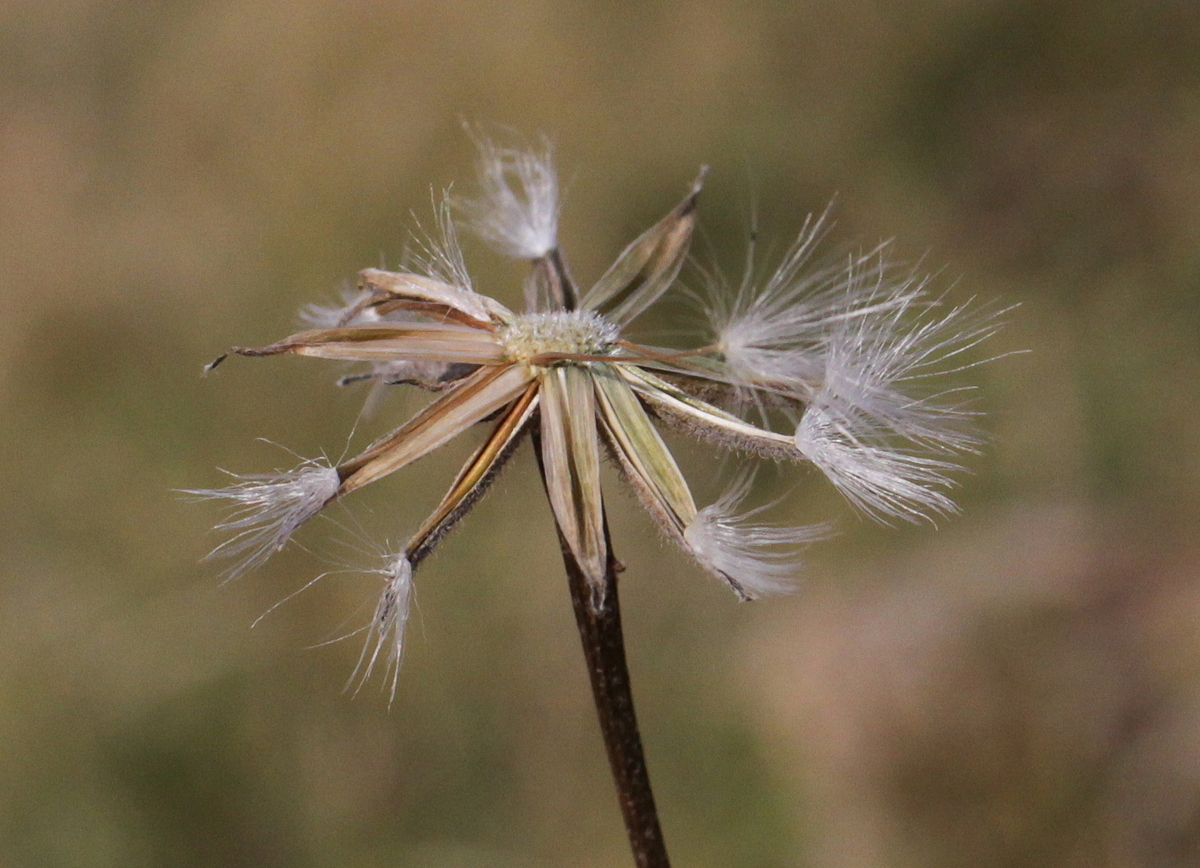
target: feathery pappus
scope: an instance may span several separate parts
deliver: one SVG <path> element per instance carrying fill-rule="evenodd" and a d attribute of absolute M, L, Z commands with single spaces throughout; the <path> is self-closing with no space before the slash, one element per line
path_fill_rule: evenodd
<path fill-rule="evenodd" d="M 308 328 L 264 347 L 231 349 L 241 356 L 297 355 L 369 364 L 361 379 L 426 388 L 434 398 L 409 421 L 341 464 L 314 459 L 282 474 L 240 476 L 230 487 L 189 493 L 228 502 L 234 512 L 217 526 L 233 535 L 212 553 L 233 556 L 232 577 L 260 565 L 323 508 L 427 455 L 475 425 L 489 430 L 431 515 L 380 571 L 385 579 L 365 657 L 367 675 L 380 656 L 398 664 L 416 567 L 480 497 L 527 432 L 534 433 L 552 512 L 566 545 L 593 587 L 600 590 L 609 554 L 600 473 L 602 453 L 611 455 L 645 507 L 666 534 L 744 600 L 788 590 L 800 548 L 827 533 L 827 526 L 793 527 L 760 522 L 761 508 L 745 508 L 751 476 L 742 473 L 716 502 L 699 507 L 659 429 L 666 425 L 740 456 L 814 465 L 856 507 L 878 520 L 919 521 L 955 510 L 948 493 L 957 457 L 980 446 L 961 386 L 945 385 L 944 374 L 971 366 L 970 351 L 998 327 L 998 312 L 945 305 L 929 293 L 925 277 L 889 265 L 884 247 L 836 261 L 815 255 L 827 220 L 811 217 L 775 272 L 759 282 L 750 267 L 737 285 L 708 273 L 701 297 L 710 333 L 693 348 L 649 345 L 627 337 L 638 317 L 676 286 L 693 235 L 704 170 L 674 209 L 630 244 L 590 288 L 577 286 L 558 243 L 559 190 L 549 146 L 507 147 L 480 139 L 477 195 L 463 198 L 447 194 L 436 210 L 438 230 L 426 243 L 418 266 L 405 271 L 363 270 L 356 293 L 339 306 L 307 308 Z M 471 229 L 501 254 L 530 262 L 521 312 L 475 291 L 457 240 L 457 225 Z"/>

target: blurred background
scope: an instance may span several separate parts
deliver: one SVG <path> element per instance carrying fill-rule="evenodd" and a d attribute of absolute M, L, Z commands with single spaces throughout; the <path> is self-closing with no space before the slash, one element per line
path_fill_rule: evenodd
<path fill-rule="evenodd" d="M 361 648 L 357 638 L 313 648 L 362 626 L 373 607 L 379 578 L 356 572 L 408 533 L 440 495 L 470 443 L 448 448 L 315 522 L 256 575 L 222 586 L 212 561 L 214 505 L 185 503 L 173 490 L 226 484 L 217 467 L 246 473 L 293 466 L 296 454 L 338 456 L 402 420 L 421 400 L 398 390 L 356 426 L 365 391 L 335 388 L 338 365 L 303 359 L 235 360 L 204 379 L 200 367 L 231 344 L 260 345 L 291 332 L 302 304 L 332 300 L 361 267 L 397 263 L 434 190 L 471 177 L 473 154 L 463 119 L 551 137 L 567 191 L 561 237 L 580 279 L 594 279 L 624 244 L 677 201 L 701 164 L 710 164 L 698 251 L 737 275 L 755 213 L 764 247 L 782 251 L 808 214 L 837 197 L 835 246 L 895 241 L 896 256 L 929 267 L 951 299 L 1020 303 L 988 352 L 1026 350 L 975 370 L 991 444 L 962 480 L 963 515 L 931 527 L 885 529 L 860 519 L 815 475 L 803 475 L 787 507 L 797 520 L 836 519 L 843 534 L 813 550 L 798 594 L 744 606 L 661 540 L 628 494 L 611 494 L 634 688 L 667 839 L 676 864 L 696 868 L 912 866 L 1182 866 L 1200 863 L 1200 148 L 1200 7 L 1186 0 L 804 0 L 784 3 L 350 2 L 318 0 L 10 0 L 0 4 L 0 529 L 0 863 L 16 866 L 606 867 L 631 864 L 593 712 L 548 511 L 527 449 L 424 568 L 394 704 L 375 680 L 356 696 L 342 692 Z M 478 287 L 515 302 L 521 271 L 468 241 Z M 714 458 L 675 439 L 693 478 L 711 476 Z M 324 570 L 335 575 L 271 609 Z"/>

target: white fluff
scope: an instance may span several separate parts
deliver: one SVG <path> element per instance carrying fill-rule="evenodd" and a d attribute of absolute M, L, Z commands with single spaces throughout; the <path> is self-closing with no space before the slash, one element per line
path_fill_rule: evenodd
<path fill-rule="evenodd" d="M 797 449 L 821 470 L 854 505 L 875 518 L 885 521 L 891 518 L 915 521 L 955 511 L 955 505 L 943 491 L 953 484 L 946 472 L 956 469 L 955 464 L 860 440 L 854 436 L 854 423 L 845 417 L 837 417 L 815 403 L 804 413 L 795 435 Z"/>
<path fill-rule="evenodd" d="M 749 599 L 786 593 L 793 590 L 799 563 L 799 549 L 815 540 L 828 536 L 829 530 L 825 525 L 802 527 L 752 523 L 752 519 L 765 509 L 760 507 L 737 513 L 750 488 L 750 476 L 742 476 L 714 503 L 699 510 L 695 518 L 684 531 L 684 539 L 691 552 L 703 566 L 729 583 L 735 591 Z"/>
<path fill-rule="evenodd" d="M 814 402 L 851 423 L 856 438 L 878 434 L 895 433 L 914 443 L 942 451 L 970 450 L 979 442 L 969 423 L 974 414 L 963 403 L 963 389 L 939 386 L 942 376 L 973 365 L 960 363 L 957 357 L 993 333 L 998 324 L 995 315 L 980 315 L 962 306 L 942 311 L 935 302 L 915 301 L 864 316 L 848 316 L 836 323 L 822 351 L 823 382 Z"/>
<path fill-rule="evenodd" d="M 381 654 L 386 647 L 385 662 L 390 673 L 389 684 L 390 697 L 394 698 L 402 654 L 406 626 L 410 611 L 413 587 L 413 572 L 411 563 L 405 553 L 389 556 L 386 566 L 378 572 L 385 577 L 385 584 L 370 625 L 370 631 L 356 670 L 360 685 L 369 678 Z"/>
<path fill-rule="evenodd" d="M 804 399 L 823 378 L 832 335 L 857 327 L 872 331 L 895 323 L 895 316 L 920 304 L 923 283 L 912 276 L 897 280 L 881 248 L 838 265 L 827 264 L 810 268 L 812 253 L 822 228 L 821 220 L 806 228 L 779 268 L 760 291 L 746 280 L 730 301 L 712 303 L 709 312 L 728 373 L 734 383 L 749 388 L 768 386 Z"/>
<path fill-rule="evenodd" d="M 801 404 L 806 407 L 795 432 L 795 447 L 822 470 L 855 505 L 878 519 L 919 520 L 954 509 L 944 492 L 955 464 L 947 459 L 952 453 L 975 450 L 980 440 L 970 424 L 974 413 L 964 405 L 963 389 L 938 385 L 940 376 L 972 365 L 958 361 L 963 353 L 996 331 L 999 313 L 975 312 L 963 307 L 944 309 L 926 294 L 926 279 L 913 272 L 903 272 L 887 262 L 885 245 L 836 265 L 810 266 L 825 225 L 825 217 L 809 221 L 782 264 L 760 291 L 751 284 L 752 261 L 732 301 L 710 301 L 709 312 L 724 361 L 724 372 L 744 400 L 764 408 Z"/>
<path fill-rule="evenodd" d="M 478 136 L 476 141 L 479 151 L 478 174 L 479 196 L 455 199 L 455 204 L 465 216 L 470 227 L 499 253 L 519 259 L 538 259 L 557 247 L 557 230 L 559 211 L 558 184 L 549 143 L 543 139 L 539 149 L 505 148 Z"/>
<path fill-rule="evenodd" d="M 222 489 L 189 490 L 185 492 L 203 499 L 230 500 L 233 510 L 229 517 L 217 525 L 217 530 L 235 530 L 234 536 L 214 549 L 209 556 L 237 556 L 240 560 L 224 574 L 231 579 L 263 564 L 271 555 L 282 548 L 298 527 L 318 513 L 335 496 L 340 483 L 336 469 L 325 463 L 310 461 L 291 471 L 273 474 L 233 475 L 239 482 Z"/>
<path fill-rule="evenodd" d="M 452 213 L 452 202 L 447 190 L 439 201 L 434 199 L 435 232 L 423 232 L 419 224 L 412 237 L 416 247 L 410 254 L 414 266 L 413 270 L 453 287 L 472 299 L 482 309 L 486 310 L 486 305 L 481 297 L 474 291 L 471 277 L 466 265 Z"/>
<path fill-rule="evenodd" d="M 302 324 L 315 329 L 326 329 L 339 328 L 347 325 L 379 321 L 381 316 L 372 308 L 361 309 L 360 305 L 369 297 L 367 293 L 358 290 L 346 289 L 340 293 L 339 302 L 332 304 L 310 303 L 304 306 L 299 313 L 299 319 Z"/>
<path fill-rule="evenodd" d="M 971 422 L 975 414 L 964 402 L 966 388 L 939 386 L 939 377 L 973 365 L 957 361 L 961 354 L 993 333 L 998 326 L 997 313 L 972 313 L 962 306 L 941 312 L 935 303 L 921 300 L 862 316 L 847 316 L 838 321 L 821 352 L 823 380 L 810 401 L 794 436 L 798 450 L 816 464 L 854 504 L 877 519 L 915 521 L 954 511 L 954 505 L 944 492 L 953 484 L 948 474 L 958 468 L 949 458 L 956 453 L 975 451 L 981 441 Z"/>

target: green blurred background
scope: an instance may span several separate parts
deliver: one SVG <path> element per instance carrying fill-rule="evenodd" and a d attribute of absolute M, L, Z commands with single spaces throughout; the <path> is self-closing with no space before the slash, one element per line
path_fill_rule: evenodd
<path fill-rule="evenodd" d="M 993 443 L 963 481 L 963 515 L 933 528 L 885 529 L 860 520 L 812 474 L 788 504 L 798 518 L 835 517 L 845 533 L 812 551 L 803 588 L 793 597 L 744 606 L 661 541 L 630 496 L 612 494 L 631 667 L 665 830 L 676 864 L 693 868 L 924 866 L 1186 866 L 1200 859 L 1200 391 L 1200 8 L 1189 0 L 815 0 L 788 3 L 340 2 L 333 0 L 8 0 L 0 5 L 0 425 L 4 520 L 0 525 L 0 864 L 16 866 L 595 867 L 631 864 L 597 730 L 549 518 L 527 450 L 421 572 L 406 659 L 391 710 L 377 680 L 354 698 L 341 691 L 360 650 L 357 640 L 306 650 L 362 624 L 378 582 L 348 570 L 402 539 L 439 496 L 469 444 L 461 444 L 362 494 L 253 576 L 222 587 L 207 552 L 216 510 L 183 502 L 172 489 L 224 485 L 216 467 L 260 472 L 345 448 L 365 393 L 332 387 L 338 366 L 302 359 L 235 360 L 205 379 L 200 366 L 231 344 L 258 345 L 289 333 L 301 304 L 331 299 L 358 268 L 399 261 L 415 213 L 429 215 L 430 188 L 470 178 L 472 150 L 462 119 L 549 135 L 568 189 L 561 236 L 581 279 L 594 279 L 623 244 L 677 200 L 701 163 L 713 166 L 702 201 L 703 253 L 738 271 L 752 212 L 777 251 L 836 194 L 838 243 L 871 245 L 894 236 L 898 256 L 936 268 L 951 298 L 1021 303 L 990 350 L 1030 349 L 977 370 Z M 470 244 L 478 286 L 513 301 L 520 271 Z M 357 427 L 355 446 L 405 417 L 418 399 L 397 393 Z M 713 456 L 679 444 L 693 477 L 711 476 Z M 343 571 L 250 624 L 320 571 Z"/>

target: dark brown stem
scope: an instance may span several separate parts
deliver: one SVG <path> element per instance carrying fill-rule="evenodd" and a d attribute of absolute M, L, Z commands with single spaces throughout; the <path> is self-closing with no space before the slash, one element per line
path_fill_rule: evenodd
<path fill-rule="evenodd" d="M 592 590 L 565 542 L 560 536 L 575 614 L 582 642 L 598 717 L 636 865 L 640 868 L 669 868 L 669 862 L 654 800 L 636 718 L 623 641 L 616 574 L 619 565 L 609 552 L 603 597 L 598 608 L 594 606 Z"/>
<path fill-rule="evenodd" d="M 605 536 L 608 554 L 602 595 L 594 593 L 561 531 L 559 537 L 576 619 L 582 643 L 601 731 L 604 741 L 635 863 L 638 868 L 669 868 L 669 861 L 652 791 L 635 713 L 624 647 L 619 604 L 617 575 L 623 568 L 613 555 L 605 520 Z M 541 464 L 539 437 L 535 437 L 535 447 Z"/>

